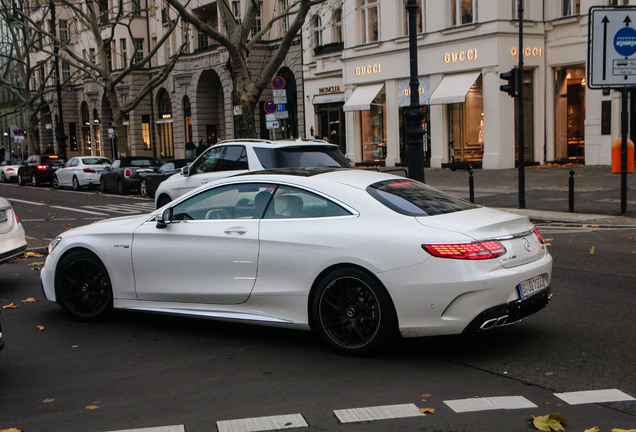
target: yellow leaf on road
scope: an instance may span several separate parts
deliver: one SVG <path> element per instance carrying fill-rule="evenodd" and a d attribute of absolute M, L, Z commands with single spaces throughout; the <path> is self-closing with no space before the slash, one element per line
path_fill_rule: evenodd
<path fill-rule="evenodd" d="M 433 414 L 435 413 L 435 409 L 431 408 L 420 408 L 420 412 L 424 414 L 425 413 L 429 413 Z"/>
<path fill-rule="evenodd" d="M 17 305 L 15 303 L 11 303 L 7 305 L 5 305 L 1 308 L 3 309 L 13 309 L 17 308 Z"/>
<path fill-rule="evenodd" d="M 55 399 L 53 398 L 47 398 L 42 401 L 44 403 L 51 403 L 55 401 Z"/>
<path fill-rule="evenodd" d="M 584 432 L 599 432 L 599 428 L 597 427 L 593 427 L 593 428 L 585 430 Z"/>
<path fill-rule="evenodd" d="M 610 431 L 612 432 L 636 432 L 636 429 L 628 429 L 630 430 L 620 429 L 615 428 Z"/>
<path fill-rule="evenodd" d="M 595 247 L 593 246 L 589 251 L 590 254 L 594 254 L 595 252 Z"/>
<path fill-rule="evenodd" d="M 35 327 L 39 330 L 37 331 L 44 331 L 45 329 L 45 327 L 40 325 L 38 325 Z"/>
<path fill-rule="evenodd" d="M 39 301 L 37 299 L 33 297 L 30 297 L 28 298 L 20 301 L 23 303 L 31 303 Z"/>
<path fill-rule="evenodd" d="M 9 429 L 1 429 L 0 432 L 22 432 L 22 431 L 16 428 L 13 428 Z"/>
<path fill-rule="evenodd" d="M 44 266 L 45 262 L 43 261 L 41 262 L 34 262 L 30 263 L 30 266 L 33 267 L 40 267 Z"/>
<path fill-rule="evenodd" d="M 85 407 L 87 410 L 94 410 L 100 408 L 96 405 L 89 405 Z"/>
<path fill-rule="evenodd" d="M 42 257 L 45 255 L 43 254 L 31 251 L 26 251 L 24 255 L 25 258 L 36 257 Z"/>
<path fill-rule="evenodd" d="M 566 430 L 563 426 L 567 420 L 566 417 L 558 413 L 555 413 L 540 417 L 533 417 L 532 423 L 536 429 L 543 431 L 553 431 Z"/>

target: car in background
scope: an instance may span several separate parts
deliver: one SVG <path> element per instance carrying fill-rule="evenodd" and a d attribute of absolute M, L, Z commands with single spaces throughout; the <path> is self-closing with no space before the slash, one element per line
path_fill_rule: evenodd
<path fill-rule="evenodd" d="M 526 216 L 479 206 L 411 179 L 380 172 L 337 168 L 299 168 L 256 172 L 211 181 L 150 214 L 104 220 L 64 232 L 52 242 L 40 277 L 46 298 L 57 303 L 71 316 L 82 321 L 99 321 L 116 309 L 176 314 L 315 331 L 335 351 L 349 355 L 366 355 L 387 348 L 397 336 L 410 337 L 458 334 L 492 330 L 524 319 L 546 307 L 551 296 L 552 259 L 539 232 Z"/>
<path fill-rule="evenodd" d="M 9 160 L 3 161 L 0 165 L 0 180 L 3 182 L 7 182 L 17 180 L 18 172 L 19 168 L 25 164 L 24 160 L 15 158 Z"/>
<path fill-rule="evenodd" d="M 178 197 L 201 185 L 213 180 L 250 171 L 280 168 L 307 167 L 331 167 L 350 168 L 351 164 L 340 150 L 338 145 L 315 139 L 289 139 L 281 140 L 238 139 L 223 141 L 209 148 L 203 153 L 189 166 L 182 169 L 180 173 L 175 174 L 164 181 L 159 186 L 155 195 L 155 204 L 158 209 Z"/>
<path fill-rule="evenodd" d="M 152 157 L 140 156 L 133 156 L 129 157 L 123 157 L 115 160 L 111 165 L 106 167 L 100 176 L 100 191 L 104 192 L 113 190 L 120 194 L 123 194 L 130 190 L 139 190 L 141 181 L 140 176 L 141 172 L 153 172 L 155 168 L 159 166 L 158 162 Z"/>
<path fill-rule="evenodd" d="M 0 196 L 0 264 L 22 255 L 25 251 L 27 246 L 26 238 L 24 229 L 12 207 L 11 203 L 6 199 Z"/>
<path fill-rule="evenodd" d="M 141 182 L 140 185 L 140 192 L 143 197 L 154 197 L 157 189 L 160 183 L 172 175 L 181 171 L 182 168 L 192 163 L 194 159 L 175 159 L 166 162 L 153 172 L 144 172 L 140 173 Z"/>
<path fill-rule="evenodd" d="M 0 350 L 2 350 L 4 348 L 5 344 L 3 338 L 2 330 L 1 325 L 1 321 L 0 324 Z"/>
<path fill-rule="evenodd" d="M 55 171 L 64 165 L 64 160 L 61 156 L 52 154 L 43 154 L 30 156 L 18 170 L 18 184 L 22 186 L 29 184 L 37 186 L 43 183 L 52 183 Z"/>
<path fill-rule="evenodd" d="M 67 187 L 71 187 L 76 191 L 85 186 L 98 186 L 100 183 L 100 176 L 106 167 L 111 165 L 112 161 L 106 158 L 94 156 L 81 156 L 71 158 L 65 165 L 54 173 L 53 184 L 54 188 Z"/>

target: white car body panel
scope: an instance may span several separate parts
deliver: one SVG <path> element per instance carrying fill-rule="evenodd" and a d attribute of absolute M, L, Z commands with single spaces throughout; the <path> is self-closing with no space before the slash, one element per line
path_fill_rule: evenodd
<path fill-rule="evenodd" d="M 516 287 L 522 281 L 542 275 L 548 287 L 551 281 L 552 259 L 544 245 L 531 241 L 523 256 L 514 242 L 526 238 L 534 227 L 527 218 L 502 211 L 480 208 L 427 217 L 409 217 L 394 212 L 362 190 L 371 182 L 396 178 L 388 174 L 356 170 L 343 170 L 310 177 L 258 174 L 224 179 L 199 187 L 171 203 L 171 207 L 211 187 L 237 182 L 252 183 L 275 181 L 315 192 L 345 206 L 352 212 L 350 216 L 286 219 L 243 219 L 176 221 L 161 230 L 152 219 L 164 209 L 142 217 L 131 217 L 96 223 L 64 233 L 59 244 L 47 258 L 41 277 L 46 299 L 56 301 L 54 277 L 56 263 L 70 248 L 83 247 L 93 251 L 104 263 L 112 280 L 115 307 L 166 313 L 175 313 L 231 320 L 240 320 L 309 329 L 308 307 L 311 288 L 325 270 L 342 264 L 366 269 L 384 285 L 395 307 L 402 336 L 409 337 L 460 333 L 483 310 L 521 298 Z M 511 250 L 499 258 L 473 261 L 437 258 L 422 250 L 423 243 L 458 243 L 498 238 Z"/>
<path fill-rule="evenodd" d="M 78 157 L 72 158 L 62 167 L 54 173 L 58 180 L 59 185 L 63 187 L 73 187 L 73 177 L 77 178 L 80 186 L 94 185 L 98 185 L 100 180 L 100 176 L 106 167 L 110 166 L 110 164 L 105 164 L 87 165 L 83 163 L 84 157 Z M 74 159 L 78 160 L 79 164 L 75 166 L 70 166 Z M 83 168 L 90 168 L 96 172 L 85 172 Z M 95 158 L 93 157 L 85 157 L 88 158 Z"/>
<path fill-rule="evenodd" d="M 18 173 L 18 169 L 23 165 L 19 164 L 16 164 L 14 165 L 8 165 L 0 166 L 0 172 L 4 173 L 4 178 L 6 178 L 8 182 L 9 181 L 17 180 Z"/>
<path fill-rule="evenodd" d="M 21 223 L 17 220 L 10 202 L 4 198 L 0 197 L 0 262 L 7 261 L 23 254 L 26 249 L 27 243 L 24 229 Z"/>

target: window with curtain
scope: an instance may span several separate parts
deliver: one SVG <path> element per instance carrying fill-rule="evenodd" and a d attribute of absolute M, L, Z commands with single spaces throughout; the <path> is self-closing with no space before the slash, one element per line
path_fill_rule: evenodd
<path fill-rule="evenodd" d="M 379 1 L 373 0 L 358 0 L 358 6 L 357 8 L 359 16 L 359 29 L 360 43 L 367 43 L 374 42 L 379 40 Z"/>
<path fill-rule="evenodd" d="M 322 23 L 320 16 L 316 15 L 313 19 L 313 46 L 316 47 L 323 45 L 322 34 L 323 30 Z"/>
<path fill-rule="evenodd" d="M 333 14 L 332 18 L 333 28 L 332 42 L 338 43 L 343 42 L 342 29 L 342 9 L 337 9 Z"/>
<path fill-rule="evenodd" d="M 476 0 L 451 0 L 451 8 L 452 26 L 458 26 L 472 23 L 476 21 Z"/>
<path fill-rule="evenodd" d="M 580 0 L 562 0 L 562 16 L 564 17 L 578 15 L 580 14 Z"/>
<path fill-rule="evenodd" d="M 422 0 L 417 0 L 418 8 L 416 14 L 416 31 L 418 34 L 423 32 L 423 15 Z M 409 35 L 409 25 L 408 21 L 409 19 L 409 15 L 408 11 L 406 7 L 409 0 L 402 0 L 398 3 L 404 3 L 399 6 L 403 8 L 404 15 L 403 24 L 403 35 Z"/>

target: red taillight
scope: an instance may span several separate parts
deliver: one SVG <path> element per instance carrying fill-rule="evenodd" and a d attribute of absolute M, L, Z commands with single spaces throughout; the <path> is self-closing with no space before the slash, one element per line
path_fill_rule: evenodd
<path fill-rule="evenodd" d="M 131 177 L 132 175 L 132 173 L 130 169 L 125 169 L 124 174 L 125 177 Z"/>
<path fill-rule="evenodd" d="M 14 169 L 12 168 L 7 168 L 7 171 L 14 171 Z"/>
<path fill-rule="evenodd" d="M 545 240 L 544 239 L 538 230 L 539 229 L 535 229 L 534 232 L 536 235 L 540 244 L 545 244 Z"/>
<path fill-rule="evenodd" d="M 97 172 L 93 169 L 89 168 L 85 168 L 84 167 L 83 172 L 90 173 L 94 173 Z"/>
<path fill-rule="evenodd" d="M 457 259 L 462 259 L 475 260 L 496 258 L 506 253 L 505 247 L 499 241 L 493 240 L 488 241 L 465 243 L 443 244 L 423 244 L 422 248 L 435 257 Z"/>
<path fill-rule="evenodd" d="M 44 165 L 37 165 L 37 169 L 40 170 L 44 170 L 48 168 L 48 166 Z"/>

